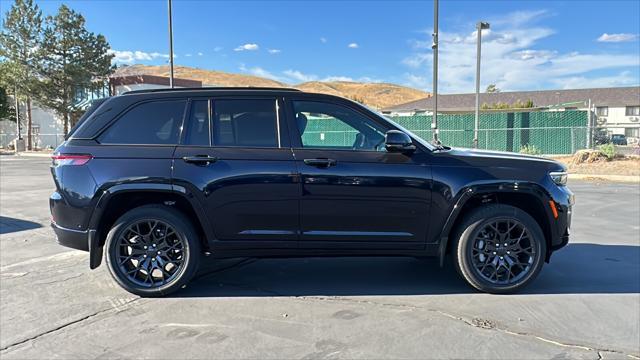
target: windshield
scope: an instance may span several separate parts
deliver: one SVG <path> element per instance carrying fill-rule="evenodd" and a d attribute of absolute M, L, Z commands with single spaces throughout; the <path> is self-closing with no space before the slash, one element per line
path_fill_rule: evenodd
<path fill-rule="evenodd" d="M 423 139 L 409 130 L 398 124 L 394 121 L 377 110 L 363 104 L 359 104 L 361 105 L 377 115 L 382 118 L 389 122 L 397 128 L 402 131 L 406 133 L 415 140 L 426 147 L 430 150 L 436 150 L 435 146 L 424 139 Z"/>

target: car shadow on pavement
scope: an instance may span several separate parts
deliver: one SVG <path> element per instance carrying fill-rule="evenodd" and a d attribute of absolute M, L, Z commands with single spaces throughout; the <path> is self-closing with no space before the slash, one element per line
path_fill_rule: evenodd
<path fill-rule="evenodd" d="M 22 231 L 29 230 L 42 227 L 42 225 L 38 223 L 30 221 L 13 218 L 2 216 L 0 216 L 0 234 L 5 234 Z"/>
<path fill-rule="evenodd" d="M 191 283 L 187 288 L 177 293 L 176 297 L 202 297 L 303 296 L 432 295 L 477 293 L 460 278 L 451 264 L 439 267 L 437 259 L 428 259 L 372 257 L 346 258 L 254 259 L 208 260 L 212 262 Z M 640 293 L 640 246 L 584 244 L 570 244 L 553 255 L 550 264 L 546 264 L 538 278 L 518 295 L 547 294 Z"/>

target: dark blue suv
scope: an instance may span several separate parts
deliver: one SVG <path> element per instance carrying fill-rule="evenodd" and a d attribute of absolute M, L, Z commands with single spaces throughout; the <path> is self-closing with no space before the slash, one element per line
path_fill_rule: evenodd
<path fill-rule="evenodd" d="M 568 243 L 573 196 L 566 186 L 566 167 L 552 160 L 509 153 L 464 150 L 431 145 L 381 115 L 361 105 L 342 98 L 287 89 L 251 88 L 203 88 L 136 91 L 102 100 L 89 109 L 53 156 L 52 172 L 57 189 L 50 199 L 53 226 L 60 244 L 90 252 L 90 268 L 98 268 L 104 255 L 113 278 L 126 290 L 142 296 L 162 296 L 179 289 L 196 273 L 200 261 L 227 257 L 364 256 L 374 255 L 436 257 L 441 261 L 450 253 L 460 274 L 476 289 L 493 293 L 516 292 L 534 279 L 553 252 Z"/>

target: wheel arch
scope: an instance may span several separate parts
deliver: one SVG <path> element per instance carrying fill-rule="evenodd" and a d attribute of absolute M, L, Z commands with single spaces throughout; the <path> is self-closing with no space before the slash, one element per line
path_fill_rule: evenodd
<path fill-rule="evenodd" d="M 553 214 L 547 205 L 551 197 L 544 188 L 537 184 L 518 182 L 513 181 L 469 186 L 460 191 L 450 210 L 449 215 L 440 234 L 440 245 L 438 251 L 440 265 L 444 265 L 444 258 L 451 250 L 452 242 L 450 238 L 464 218 L 470 211 L 486 204 L 501 204 L 510 205 L 525 211 L 537 221 L 543 232 L 547 246 L 547 252 L 544 260 L 548 262 L 552 249 L 551 243 L 553 237 L 551 224 Z"/>
<path fill-rule="evenodd" d="M 131 209 L 148 204 L 162 204 L 176 209 L 184 214 L 192 223 L 201 241 L 202 249 L 206 251 L 209 249 L 209 242 L 210 224 L 201 207 L 195 200 L 187 197 L 185 188 L 169 184 L 157 184 L 145 183 L 143 184 L 120 184 L 112 186 L 104 190 L 98 199 L 94 210 L 90 217 L 89 228 L 94 232 L 94 236 L 90 240 L 90 269 L 98 268 L 102 260 L 103 249 L 109 229 L 118 218 Z"/>

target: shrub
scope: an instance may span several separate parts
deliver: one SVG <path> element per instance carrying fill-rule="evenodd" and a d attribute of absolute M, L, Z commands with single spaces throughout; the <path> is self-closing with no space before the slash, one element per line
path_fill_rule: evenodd
<path fill-rule="evenodd" d="M 540 155 L 542 154 L 541 150 L 535 147 L 535 145 L 531 145 L 527 144 L 528 145 L 524 145 L 520 150 L 520 153 L 524 154 L 533 155 Z"/>
<path fill-rule="evenodd" d="M 614 144 L 612 143 L 609 143 L 599 146 L 599 150 L 606 156 L 608 160 L 613 160 L 616 156 L 616 148 Z"/>

